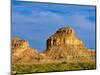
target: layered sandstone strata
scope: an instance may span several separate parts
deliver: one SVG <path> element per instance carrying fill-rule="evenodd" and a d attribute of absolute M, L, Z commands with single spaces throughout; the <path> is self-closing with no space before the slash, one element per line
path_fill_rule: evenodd
<path fill-rule="evenodd" d="M 31 62 L 29 63 L 33 62 L 31 63 L 39 62 L 39 60 L 44 58 L 44 54 L 40 53 L 35 49 L 34 48 L 30 48 L 29 44 L 27 40 L 15 39 L 13 39 L 12 42 L 12 62 L 15 63 L 27 63 Z"/>
<path fill-rule="evenodd" d="M 89 49 L 86 48 L 82 40 L 79 39 L 76 35 L 74 29 L 73 29 L 70 27 L 65 27 L 61 28 L 55 33 L 47 39 L 47 48 L 45 52 L 44 53 L 50 58 L 48 59 L 59 60 L 66 60 L 68 62 L 72 61 L 73 63 L 73 61 L 82 62 L 80 61 L 87 62 L 94 61 L 95 63 L 95 51 L 93 51 Z"/>
<path fill-rule="evenodd" d="M 81 40 L 77 37 L 73 28 L 69 27 L 65 27 L 61 28 L 57 31 L 51 36 L 47 39 L 47 45 L 46 45 L 47 47 L 45 51 L 41 53 L 39 52 L 35 49 L 30 47 L 28 42 L 27 40 L 23 40 L 18 38 L 13 38 L 12 41 L 12 62 L 15 63 L 48 63 L 57 61 L 74 62 L 95 62 L 95 51 L 92 50 L 87 48 L 86 46 L 85 48 L 85 46 L 82 40 Z"/>

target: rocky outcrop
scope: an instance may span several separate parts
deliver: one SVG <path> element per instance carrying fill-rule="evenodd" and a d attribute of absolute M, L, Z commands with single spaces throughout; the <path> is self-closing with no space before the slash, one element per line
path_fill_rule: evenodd
<path fill-rule="evenodd" d="M 62 61 L 67 62 L 95 62 L 95 51 L 94 51 L 90 49 L 86 48 L 82 40 L 81 40 L 77 37 L 73 28 L 69 27 L 65 27 L 61 28 L 57 31 L 51 36 L 47 39 L 47 46 L 46 50 L 42 53 L 39 53 L 36 49 L 32 48 L 30 48 L 28 41 L 19 39 L 20 38 L 13 38 L 12 41 L 12 62 L 15 63 L 45 63 L 49 62 L 49 63 L 57 61 L 57 62 L 59 61 L 64 62 Z"/>
<path fill-rule="evenodd" d="M 49 38 L 47 41 L 47 50 L 50 48 L 56 46 L 54 47 L 61 46 L 65 46 L 63 45 L 67 46 L 70 45 L 70 46 L 74 45 L 72 46 L 76 46 L 80 47 L 78 46 L 83 47 L 84 46 L 83 42 L 78 38 L 75 36 L 75 34 L 74 30 L 70 27 L 63 27 L 65 28 L 60 28 L 55 34 L 50 37 Z"/>
<path fill-rule="evenodd" d="M 65 27 L 61 28 L 54 34 L 47 39 L 47 48 L 45 52 L 44 53 L 50 58 L 48 59 L 59 60 L 66 60 L 68 62 L 74 62 L 72 61 L 76 62 L 74 61 L 81 62 L 83 61 L 86 62 L 94 61 L 95 63 L 95 52 L 91 50 L 86 48 L 82 40 L 81 40 L 75 35 L 75 31 L 70 27 Z"/>
<path fill-rule="evenodd" d="M 12 42 L 12 63 L 30 63 L 28 62 L 32 63 L 30 62 L 34 63 L 39 61 L 39 60 L 44 58 L 44 55 L 38 52 L 37 51 L 36 49 L 32 48 L 30 48 L 28 41 L 19 39 L 13 39 Z"/>

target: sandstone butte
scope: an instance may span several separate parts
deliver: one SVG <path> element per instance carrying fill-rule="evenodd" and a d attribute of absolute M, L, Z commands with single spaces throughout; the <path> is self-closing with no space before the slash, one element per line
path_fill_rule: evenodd
<path fill-rule="evenodd" d="M 68 63 L 73 62 L 94 62 L 95 64 L 95 59 L 96 55 L 95 50 L 88 49 L 87 46 L 86 48 L 82 40 L 79 39 L 75 34 L 74 28 L 73 30 L 71 27 L 64 27 L 62 28 L 61 28 L 57 31 L 51 36 L 47 39 L 47 46 L 46 50 L 43 51 L 45 52 L 41 52 L 41 53 L 36 50 L 37 49 L 32 48 L 31 49 L 27 40 L 23 40 L 18 38 L 13 38 L 12 41 L 12 63 L 35 63 L 33 64 L 42 63 L 48 63 L 63 62 L 70 62 Z"/>

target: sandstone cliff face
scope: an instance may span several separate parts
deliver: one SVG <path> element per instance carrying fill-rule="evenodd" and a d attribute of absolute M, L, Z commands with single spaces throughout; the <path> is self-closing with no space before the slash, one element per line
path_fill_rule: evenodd
<path fill-rule="evenodd" d="M 32 64 L 34 60 L 34 63 L 38 61 L 38 60 L 43 58 L 44 56 L 40 53 L 38 53 L 36 49 L 32 48 L 29 47 L 29 45 L 28 41 L 19 39 L 13 39 L 12 42 L 12 63 L 25 63 L 30 62 L 31 63 L 32 61 Z"/>
<path fill-rule="evenodd" d="M 57 32 L 47 39 L 47 48 L 45 52 L 44 53 L 50 58 L 48 59 L 59 60 L 66 60 L 68 62 L 72 62 L 70 61 L 74 62 L 72 61 L 76 62 L 75 61 L 79 62 L 82 61 L 86 62 L 87 60 L 87 62 L 94 61 L 95 63 L 95 52 L 90 50 L 86 48 L 82 40 L 81 40 L 75 35 L 75 31 L 70 27 L 63 27 L 65 28 L 60 28 Z"/>
<path fill-rule="evenodd" d="M 48 49 L 55 46 L 57 47 L 58 46 L 65 46 L 63 45 L 67 46 L 70 45 L 68 46 L 73 46 L 71 45 L 76 46 L 80 46 L 81 47 L 82 46 L 83 48 L 84 45 L 82 41 L 78 38 L 75 36 L 75 34 L 74 30 L 70 27 L 63 27 L 65 28 L 61 28 L 53 35 L 47 40 L 47 49 Z"/>
<path fill-rule="evenodd" d="M 28 41 L 19 39 L 20 38 L 14 39 L 12 39 L 12 62 L 15 63 L 42 63 L 59 61 L 74 62 L 95 62 L 95 51 L 93 51 L 89 49 L 86 48 L 82 40 L 79 39 L 75 34 L 74 28 L 73 30 L 71 27 L 64 27 L 62 28 L 61 28 L 55 33 L 47 39 L 47 48 L 43 53 L 39 53 L 36 49 L 32 48 L 30 48 Z"/>

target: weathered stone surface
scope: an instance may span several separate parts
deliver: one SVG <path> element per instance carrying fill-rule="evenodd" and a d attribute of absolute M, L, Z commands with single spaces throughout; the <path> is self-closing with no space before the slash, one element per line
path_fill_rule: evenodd
<path fill-rule="evenodd" d="M 37 61 L 38 61 L 44 57 L 44 55 L 40 53 L 38 53 L 36 49 L 32 48 L 29 47 L 29 45 L 28 41 L 19 39 L 15 40 L 17 39 L 13 39 L 12 42 L 12 62 L 15 63 L 30 63 L 28 62 L 32 63 L 30 62 L 35 63 Z"/>
<path fill-rule="evenodd" d="M 79 46 L 83 46 L 84 45 L 82 41 L 78 38 L 75 36 L 75 34 L 74 30 L 70 27 L 63 27 L 65 28 L 60 28 L 55 34 L 50 37 L 49 38 L 47 41 L 47 49 L 48 49 L 54 46 L 59 46 L 70 45 Z"/>
<path fill-rule="evenodd" d="M 76 35 L 74 29 L 73 29 L 70 27 L 64 27 L 62 28 L 61 28 L 57 31 L 51 36 L 47 39 L 47 48 L 44 52 L 40 53 L 35 49 L 34 48 L 30 48 L 28 41 L 19 39 L 19 38 L 12 39 L 12 62 L 15 63 L 51 63 L 56 61 L 59 62 L 59 61 L 64 62 L 62 61 L 71 62 L 95 62 L 95 51 L 94 51 L 90 49 L 86 48 L 82 40 L 79 39 Z"/>
<path fill-rule="evenodd" d="M 82 40 L 81 40 L 75 35 L 75 31 L 70 27 L 63 27 L 65 28 L 61 28 L 54 34 L 47 39 L 47 48 L 45 52 L 44 52 L 50 59 L 57 60 L 66 60 L 68 62 L 72 61 L 73 63 L 73 61 L 82 62 L 82 61 L 87 62 L 94 61 L 95 63 L 95 51 L 93 51 L 89 49 L 86 48 Z"/>

